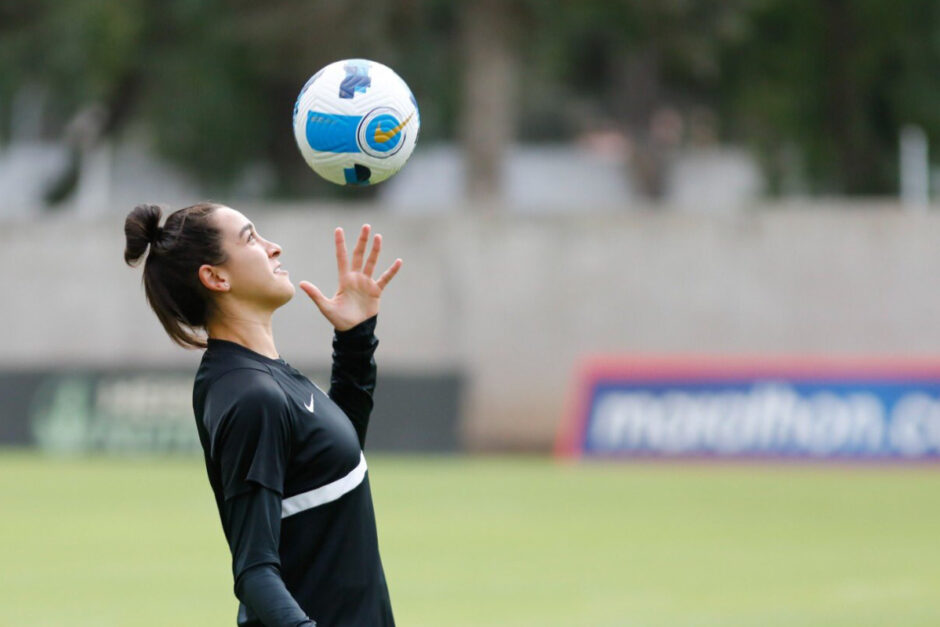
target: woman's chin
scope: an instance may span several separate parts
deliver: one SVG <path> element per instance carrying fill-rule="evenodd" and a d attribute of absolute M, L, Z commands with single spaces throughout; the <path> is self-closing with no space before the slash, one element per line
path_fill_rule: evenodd
<path fill-rule="evenodd" d="M 283 280 L 283 285 L 280 284 L 276 294 L 272 294 L 272 299 L 275 308 L 280 307 L 292 300 L 296 292 L 296 287 L 287 280 Z"/>
<path fill-rule="evenodd" d="M 287 288 L 285 290 L 285 303 L 290 301 L 296 293 L 296 287 L 290 281 L 286 281 Z"/>

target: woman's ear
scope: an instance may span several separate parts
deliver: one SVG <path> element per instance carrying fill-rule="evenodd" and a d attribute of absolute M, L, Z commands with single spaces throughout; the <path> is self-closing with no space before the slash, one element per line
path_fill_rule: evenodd
<path fill-rule="evenodd" d="M 198 271 L 199 280 L 208 290 L 218 292 L 226 292 L 230 290 L 230 285 L 226 276 L 219 268 L 207 264 L 203 264 Z"/>

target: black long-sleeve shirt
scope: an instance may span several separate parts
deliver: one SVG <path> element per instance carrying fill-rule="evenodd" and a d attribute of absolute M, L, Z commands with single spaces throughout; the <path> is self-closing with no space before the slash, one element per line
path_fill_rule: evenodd
<path fill-rule="evenodd" d="M 374 316 L 351 330 L 334 334 L 331 385 L 328 396 L 282 359 L 270 359 L 232 342 L 210 340 L 195 380 L 194 409 L 208 473 L 231 550 L 235 592 L 240 601 L 238 625 L 392 626 L 394 622 L 379 553 L 365 458 L 363 452 L 377 373 L 373 356 L 377 343 Z"/>

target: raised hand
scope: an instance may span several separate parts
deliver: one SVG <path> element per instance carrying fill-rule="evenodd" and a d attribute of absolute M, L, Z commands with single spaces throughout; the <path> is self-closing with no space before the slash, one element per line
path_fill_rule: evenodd
<path fill-rule="evenodd" d="M 398 259 L 376 280 L 372 278 L 381 246 L 381 235 L 376 234 L 368 258 L 364 259 L 371 229 L 367 223 L 362 227 L 350 262 L 348 257 L 344 233 L 340 227 L 334 232 L 338 273 L 338 289 L 332 298 L 326 298 L 317 287 L 308 281 L 302 281 L 298 284 L 310 297 L 321 312 L 334 327 L 338 331 L 348 330 L 378 313 L 381 294 L 385 287 L 394 277 L 402 266 L 402 260 Z"/>

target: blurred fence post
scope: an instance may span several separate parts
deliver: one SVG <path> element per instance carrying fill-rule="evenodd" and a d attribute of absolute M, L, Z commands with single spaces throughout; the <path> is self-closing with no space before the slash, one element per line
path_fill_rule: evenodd
<path fill-rule="evenodd" d="M 463 146 L 466 177 L 466 195 L 472 200 L 484 202 L 501 196 L 506 147 L 513 135 L 516 80 L 516 64 L 513 31 L 513 12 L 509 2 L 498 0 L 480 0 L 464 4 L 462 20 L 466 67 L 462 88 L 462 106 L 459 136 Z"/>
<path fill-rule="evenodd" d="M 900 186 L 900 197 L 902 205 L 906 210 L 915 211 L 926 211 L 929 205 L 929 174 L 928 143 L 926 134 L 921 126 L 913 125 L 906 125 L 901 129 L 899 150 Z"/>

